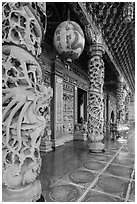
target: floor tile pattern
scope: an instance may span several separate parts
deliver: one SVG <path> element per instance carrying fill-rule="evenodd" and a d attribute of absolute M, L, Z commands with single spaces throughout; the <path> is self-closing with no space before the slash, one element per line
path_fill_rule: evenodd
<path fill-rule="evenodd" d="M 55 201 L 57 202 L 61 202 L 63 200 L 65 202 L 74 202 L 77 198 L 79 196 L 79 192 L 77 188 L 73 185 L 61 185 L 57 186 L 53 187 L 55 188 L 51 188 L 49 194 L 47 194 L 46 198 L 48 201 L 55 202 Z"/>
<path fill-rule="evenodd" d="M 42 193 L 45 199 L 45 202 L 135 202 L 135 143 L 135 137 L 134 139 L 135 132 L 133 126 L 129 132 L 126 140 L 117 140 L 113 141 L 110 139 L 110 135 L 109 131 L 105 136 L 104 141 L 106 151 L 103 153 L 90 153 L 88 149 L 87 141 L 73 141 L 67 142 L 64 146 L 58 147 L 55 151 L 46 153 L 44 154 L 41 152 L 43 162 L 41 172 L 39 176 L 42 186 Z"/>
<path fill-rule="evenodd" d="M 90 182 L 94 179 L 94 175 L 90 172 L 88 171 L 78 170 L 80 171 L 76 171 L 70 174 L 70 179 L 75 183 L 86 183 Z"/>

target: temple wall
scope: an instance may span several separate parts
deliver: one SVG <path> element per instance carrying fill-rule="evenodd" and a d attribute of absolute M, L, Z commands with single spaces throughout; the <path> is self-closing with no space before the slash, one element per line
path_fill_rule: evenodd
<path fill-rule="evenodd" d="M 59 60 L 57 58 L 53 57 L 54 53 L 50 47 L 48 47 L 49 52 L 45 51 L 43 52 L 40 57 L 39 62 L 41 66 L 43 75 L 43 80 L 45 84 L 46 85 L 50 85 L 53 89 L 53 99 L 51 100 L 50 111 L 51 119 L 50 123 L 51 131 L 51 138 L 49 138 L 51 142 L 47 141 L 43 138 L 41 146 L 41 150 L 46 151 L 50 151 L 53 147 L 53 149 L 58 146 L 62 145 L 66 142 L 70 140 L 73 140 L 74 126 L 78 123 L 77 119 L 78 115 L 78 88 L 79 88 L 87 93 L 88 89 L 88 83 L 86 74 L 80 70 L 81 69 L 72 63 L 70 67 L 68 67 Z M 45 135 L 46 137 L 46 132 Z M 44 148 L 45 145 L 45 150 Z"/>

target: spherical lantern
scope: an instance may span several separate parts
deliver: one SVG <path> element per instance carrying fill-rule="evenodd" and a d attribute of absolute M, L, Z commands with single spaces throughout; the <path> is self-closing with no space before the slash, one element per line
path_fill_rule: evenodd
<path fill-rule="evenodd" d="M 58 53 L 62 58 L 68 62 L 72 62 L 72 60 L 77 59 L 81 54 L 84 48 L 85 42 L 84 34 L 82 30 L 78 24 L 76 22 L 68 20 L 61 23 L 56 29 L 54 35 L 54 45 Z"/>

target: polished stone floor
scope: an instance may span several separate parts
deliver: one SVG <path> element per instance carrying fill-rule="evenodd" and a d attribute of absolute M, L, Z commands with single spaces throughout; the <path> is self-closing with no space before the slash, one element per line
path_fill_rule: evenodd
<path fill-rule="evenodd" d="M 105 153 L 90 153 L 88 149 L 88 145 L 86 141 L 71 141 L 67 143 L 63 146 L 57 148 L 55 151 L 47 153 L 41 153 L 43 161 L 41 172 L 39 178 L 41 181 L 43 191 L 42 193 L 45 199 L 45 202 L 135 202 L 135 133 L 134 128 L 130 128 L 130 130 L 127 136 L 127 139 L 121 140 L 112 141 L 110 138 L 110 133 L 107 133 L 104 139 L 105 147 L 106 150 Z"/>

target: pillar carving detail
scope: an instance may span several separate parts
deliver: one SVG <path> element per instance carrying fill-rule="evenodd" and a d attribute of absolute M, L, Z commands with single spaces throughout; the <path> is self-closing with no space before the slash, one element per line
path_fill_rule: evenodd
<path fill-rule="evenodd" d="M 90 142 L 89 147 L 90 151 L 93 152 L 104 151 L 104 144 L 101 142 L 104 136 L 103 135 L 104 120 L 103 117 L 104 108 L 103 95 L 104 73 L 104 63 L 102 59 L 102 55 L 104 52 L 104 46 L 99 42 L 90 45 L 89 53 L 90 59 L 88 64 L 89 74 L 89 81 L 90 81 L 88 97 L 88 137 Z"/>
<path fill-rule="evenodd" d="M 117 124 L 125 123 L 125 91 L 124 86 L 125 88 L 125 84 L 122 77 L 121 79 L 120 77 L 117 90 Z"/>
<path fill-rule="evenodd" d="M 130 94 L 127 90 L 127 94 L 125 100 L 125 115 L 126 113 L 125 119 L 125 121 L 128 125 L 129 121 L 129 116 L 130 118 L 129 111 L 130 98 Z"/>
<path fill-rule="evenodd" d="M 44 86 L 42 79 L 42 73 L 41 68 L 37 59 L 41 52 L 41 48 L 40 46 L 43 34 L 45 29 L 40 22 L 43 14 L 46 18 L 46 8 L 45 3 L 29 3 L 25 2 L 20 3 L 10 2 L 12 3 L 5 2 L 2 6 L 2 24 L 3 28 L 2 43 L 2 54 L 3 59 L 2 66 L 2 109 L 2 151 L 3 155 L 2 159 L 3 165 L 2 169 L 3 191 L 3 201 L 18 202 L 27 201 L 25 202 L 35 201 L 41 196 L 41 184 L 36 178 L 40 172 L 41 164 L 41 159 L 39 150 L 40 142 L 46 126 L 46 120 L 45 113 L 47 110 L 53 93 L 51 87 Z"/>

